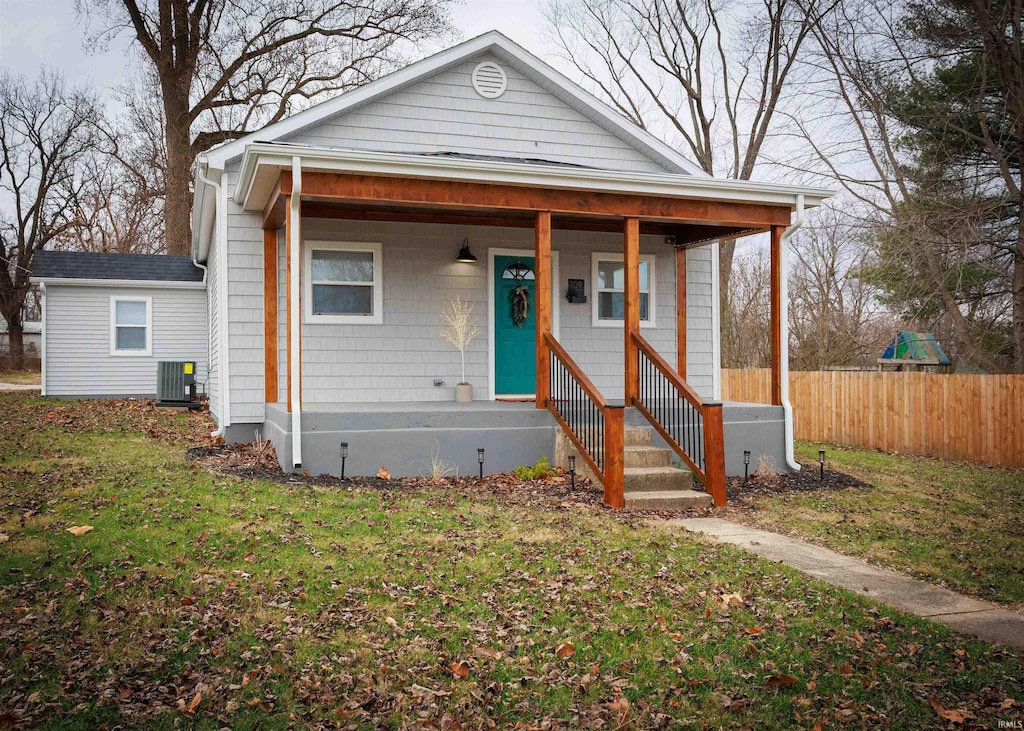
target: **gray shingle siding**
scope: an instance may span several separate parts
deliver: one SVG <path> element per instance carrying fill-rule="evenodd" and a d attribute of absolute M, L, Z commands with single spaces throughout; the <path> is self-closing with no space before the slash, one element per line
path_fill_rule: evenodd
<path fill-rule="evenodd" d="M 95 396 L 156 395 L 157 362 L 161 360 L 196 360 L 198 378 L 205 382 L 207 370 L 207 303 L 205 290 L 150 287 L 97 287 L 48 284 L 46 290 L 46 392 L 48 396 Z M 111 356 L 110 351 L 110 300 L 112 296 L 152 298 L 152 356 Z"/>
<path fill-rule="evenodd" d="M 490 54 L 484 54 L 387 96 L 281 140 L 303 144 L 398 152 L 428 152 L 449 151 L 480 155 L 520 156 L 624 171 L 665 172 L 664 168 Z M 495 61 L 505 69 L 508 79 L 507 91 L 498 99 L 484 99 L 472 88 L 470 76 L 476 65 L 485 60 Z"/>
<path fill-rule="evenodd" d="M 152 254 L 127 254 L 55 251 L 40 251 L 35 254 L 33 264 L 33 276 L 39 278 L 102 279 L 115 280 L 150 281 L 201 282 L 203 278 L 203 271 L 192 264 L 190 257 Z"/>
<path fill-rule="evenodd" d="M 533 232 L 527 229 L 346 221 L 307 218 L 302 225 L 305 241 L 381 242 L 384 268 L 384 325 L 302 324 L 303 402 L 416 401 L 451 400 L 460 374 L 459 354 L 440 337 L 441 311 L 455 295 L 473 304 L 475 316 L 484 331 L 466 352 L 467 379 L 475 385 L 475 398 L 486 398 L 489 390 L 488 253 L 489 248 L 533 250 Z M 559 298 L 559 340 L 607 397 L 619 400 L 623 395 L 623 336 L 620 328 L 593 328 L 592 253 L 621 251 L 621 235 L 557 230 L 553 232 L 553 250 L 558 252 L 559 268 L 554 296 Z M 701 395 L 712 395 L 711 343 L 711 247 L 688 251 L 688 380 Z M 655 255 L 656 327 L 645 327 L 641 333 L 671 363 L 675 362 L 674 253 L 658 235 L 641 238 L 641 253 Z M 279 394 L 286 400 L 286 292 L 283 274 L 279 286 Z M 588 298 L 587 304 L 567 304 L 564 299 L 567 278 L 585 278 Z M 458 264 L 453 259 L 462 239 L 469 238 L 477 264 Z M 285 241 L 279 236 L 278 267 L 285 271 Z M 432 386 L 433 378 L 444 378 L 444 388 Z"/>

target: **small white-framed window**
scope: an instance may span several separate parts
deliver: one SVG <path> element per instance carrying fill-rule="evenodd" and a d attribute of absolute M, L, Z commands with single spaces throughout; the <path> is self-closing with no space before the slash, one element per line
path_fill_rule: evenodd
<path fill-rule="evenodd" d="M 110 355 L 115 356 L 150 356 L 152 352 L 152 297 L 115 296 L 110 297 Z"/>
<path fill-rule="evenodd" d="M 381 324 L 383 320 L 383 263 L 380 243 L 362 243 L 307 241 L 304 245 L 304 299 L 305 321 L 311 323 L 365 324 Z"/>
<path fill-rule="evenodd" d="M 593 293 L 592 301 L 593 325 L 597 327 L 620 327 L 624 318 L 625 296 L 624 291 L 625 279 L 624 258 L 622 254 L 594 252 L 592 256 L 592 271 Z M 640 323 L 642 327 L 655 327 L 655 255 L 644 254 L 639 257 Z"/>

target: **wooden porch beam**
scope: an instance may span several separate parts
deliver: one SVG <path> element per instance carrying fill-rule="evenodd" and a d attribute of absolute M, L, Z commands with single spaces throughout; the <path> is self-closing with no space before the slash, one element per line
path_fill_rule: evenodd
<path fill-rule="evenodd" d="M 782 319 L 781 282 L 782 273 L 781 250 L 781 241 L 785 226 L 771 226 L 770 263 L 770 347 L 771 369 L 770 396 L 772 405 L 782 405 L 782 364 L 781 360 L 782 344 Z"/>
<path fill-rule="evenodd" d="M 265 403 L 278 403 L 278 311 L 277 230 L 264 230 L 264 321 L 265 379 Z"/>
<path fill-rule="evenodd" d="M 647 195 L 535 188 L 467 182 L 315 172 L 303 174 L 302 194 L 305 199 L 317 202 L 339 201 L 414 204 L 431 206 L 539 211 L 558 213 L 603 215 L 742 227 L 763 227 L 773 225 L 788 225 L 791 211 L 789 206 L 660 197 Z"/>
<path fill-rule="evenodd" d="M 531 228 L 535 226 L 535 215 L 502 214 L 496 211 L 485 214 L 441 209 L 431 211 L 409 208 L 404 210 L 396 209 L 357 207 L 344 207 L 321 202 L 317 203 L 306 203 L 303 208 L 305 218 L 478 226 L 518 228 Z M 767 231 L 767 227 L 757 228 L 746 228 L 693 224 L 676 224 L 660 221 L 640 221 L 640 235 L 675 236 L 677 247 L 694 247 L 708 244 L 714 241 L 737 238 Z M 622 228 L 621 218 L 609 218 L 605 220 L 557 217 L 552 216 L 552 230 L 568 230 L 619 233 Z"/>
<path fill-rule="evenodd" d="M 676 299 L 677 372 L 685 381 L 687 377 L 687 317 L 686 248 L 677 247 L 675 251 Z"/>
<path fill-rule="evenodd" d="M 624 220 L 624 343 L 625 365 L 625 402 L 627 406 L 632 406 L 635 400 L 639 398 L 639 357 L 637 347 L 633 337 L 634 333 L 639 334 L 640 326 L 639 249 L 639 220 L 633 216 Z"/>
<path fill-rule="evenodd" d="M 535 318 L 536 334 L 536 384 L 535 388 L 536 408 L 540 409 L 547 408 L 550 383 L 550 359 L 546 336 L 551 332 L 552 314 L 551 215 L 549 211 L 540 211 L 536 213 L 535 234 L 535 280 L 536 314 Z"/>

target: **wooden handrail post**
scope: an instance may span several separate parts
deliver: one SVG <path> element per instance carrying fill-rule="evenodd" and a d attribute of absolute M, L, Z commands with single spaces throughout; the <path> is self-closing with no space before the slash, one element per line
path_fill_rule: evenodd
<path fill-rule="evenodd" d="M 724 435 L 722 403 L 717 401 L 704 401 L 703 414 L 706 487 L 711 495 L 716 506 L 727 506 L 726 477 L 724 446 Z"/>
<path fill-rule="evenodd" d="M 604 409 L 604 502 L 615 509 L 622 509 L 624 504 L 624 407 L 615 405 L 606 405 Z"/>
<path fill-rule="evenodd" d="M 536 215 L 535 236 L 535 251 L 536 341 L 536 365 L 535 406 L 539 409 L 546 408 L 550 387 L 550 359 L 546 336 L 551 332 L 552 322 L 551 211 L 538 211 Z"/>
<path fill-rule="evenodd" d="M 630 407 L 639 396 L 639 358 L 636 344 L 633 339 L 633 333 L 639 334 L 640 324 L 639 261 L 639 218 L 626 218 L 624 228 L 624 310 L 625 404 Z"/>

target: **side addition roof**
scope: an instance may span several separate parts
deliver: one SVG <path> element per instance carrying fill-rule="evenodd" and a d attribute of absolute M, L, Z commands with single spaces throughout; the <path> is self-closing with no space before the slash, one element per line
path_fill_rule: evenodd
<path fill-rule="evenodd" d="M 193 264 L 190 257 L 152 254 L 131 254 L 52 251 L 38 251 L 34 257 L 32 276 L 33 281 L 78 280 L 104 280 L 129 282 L 182 283 L 202 283 L 204 272 Z"/>

